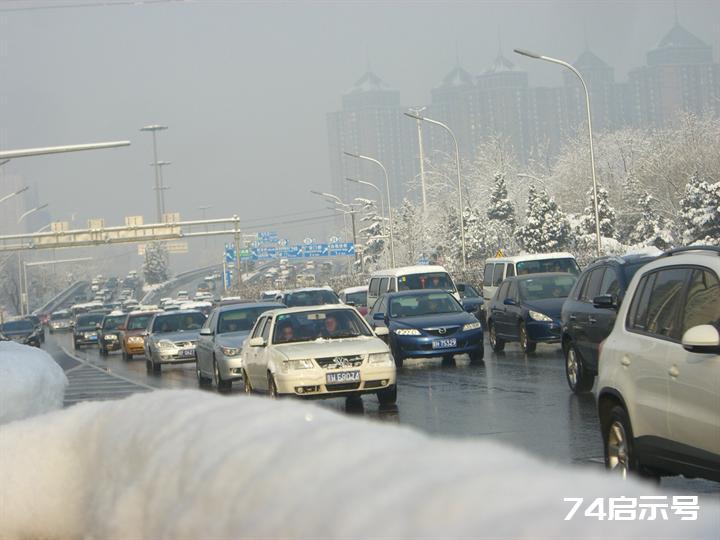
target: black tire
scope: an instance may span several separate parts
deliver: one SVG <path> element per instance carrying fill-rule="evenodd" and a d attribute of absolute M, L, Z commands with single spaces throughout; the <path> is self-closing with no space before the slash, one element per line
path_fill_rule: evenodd
<path fill-rule="evenodd" d="M 252 386 L 245 370 L 243 369 L 242 375 L 243 381 L 243 390 L 246 395 L 251 395 L 253 392 Z"/>
<path fill-rule="evenodd" d="M 272 399 L 278 399 L 278 394 L 277 387 L 273 376 L 269 371 L 267 375 L 268 381 L 268 390 L 267 395 Z"/>
<path fill-rule="evenodd" d="M 213 384 L 219 393 L 225 393 L 231 391 L 232 386 L 232 382 L 223 380 L 220 374 L 216 359 L 213 357 Z"/>
<path fill-rule="evenodd" d="M 469 354 L 471 363 L 479 363 L 483 361 L 484 357 L 484 344 L 481 344 L 476 351 L 474 351 Z"/>
<path fill-rule="evenodd" d="M 380 405 L 394 405 L 397 400 L 397 385 L 393 385 L 386 388 L 382 389 L 377 392 L 377 397 Z"/>
<path fill-rule="evenodd" d="M 122 357 L 123 361 L 128 361 L 132 359 L 133 357 L 134 356 L 130 354 L 123 350 L 122 353 Z"/>
<path fill-rule="evenodd" d="M 103 356 L 108 356 L 108 350 L 106 348 L 100 347 L 100 355 Z"/>
<path fill-rule="evenodd" d="M 391 353 L 394 360 L 395 364 L 398 369 L 402 368 L 404 363 L 404 359 L 401 354 L 397 351 L 397 348 L 391 345 L 390 350 L 391 348 Z"/>
<path fill-rule="evenodd" d="M 565 364 L 566 378 L 571 391 L 576 394 L 586 393 L 591 390 L 595 379 L 595 374 L 586 369 L 584 361 L 572 342 L 568 342 L 563 348 L 565 359 Z"/>
<path fill-rule="evenodd" d="M 78 350 L 79 348 L 78 342 L 74 340 L 73 343 L 73 348 L 74 350 Z"/>
<path fill-rule="evenodd" d="M 622 406 L 616 405 L 610 411 L 608 418 L 601 420 L 605 462 L 606 468 L 614 472 L 618 472 L 623 478 L 638 471 L 639 467 L 634 452 L 632 426 L 627 413 Z M 619 437 L 623 440 L 624 444 L 619 444 Z"/>
<path fill-rule="evenodd" d="M 146 359 L 146 369 L 147 373 L 152 373 L 153 369 L 153 367 L 149 359 Z"/>
<path fill-rule="evenodd" d="M 199 389 L 200 388 L 206 388 L 208 385 L 210 381 L 209 379 L 203 376 L 200 370 L 199 363 L 196 363 L 196 375 Z"/>
<path fill-rule="evenodd" d="M 488 321 L 488 330 L 490 345 L 494 352 L 498 353 L 503 351 L 505 346 L 505 341 L 497 336 L 495 326 L 492 321 Z"/>
<path fill-rule="evenodd" d="M 537 346 L 536 342 L 531 341 L 527 333 L 527 328 L 524 322 L 520 322 L 518 330 L 519 339 L 521 348 L 525 353 L 531 353 L 535 352 Z"/>
<path fill-rule="evenodd" d="M 162 366 L 160 363 L 155 363 L 155 362 L 151 360 L 151 362 L 152 372 L 155 374 L 161 374 Z"/>

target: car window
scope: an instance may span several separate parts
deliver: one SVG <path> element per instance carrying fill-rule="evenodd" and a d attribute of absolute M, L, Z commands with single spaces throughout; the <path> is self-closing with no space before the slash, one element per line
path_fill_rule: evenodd
<path fill-rule="evenodd" d="M 518 281 L 519 299 L 526 301 L 534 301 L 555 298 L 566 298 L 569 294 L 576 281 L 576 276 L 562 273 L 560 274 L 547 275 L 535 277 L 525 278 Z"/>
<path fill-rule="evenodd" d="M 496 298 L 501 301 L 504 300 L 507 295 L 508 290 L 509 286 L 509 282 L 506 282 L 502 284 L 502 285 L 498 290 L 496 294 Z"/>
<path fill-rule="evenodd" d="M 147 328 L 148 325 L 153 315 L 148 314 L 129 318 L 128 323 L 127 330 L 141 330 Z"/>
<path fill-rule="evenodd" d="M 272 308 L 266 306 L 261 307 L 241 308 L 221 312 L 218 317 L 217 333 L 220 334 L 236 332 L 249 332 L 253 327 L 256 321 L 261 314 Z"/>
<path fill-rule="evenodd" d="M 514 263 L 508 263 L 507 266 L 506 273 L 506 277 L 511 277 L 515 276 L 515 267 Z"/>
<path fill-rule="evenodd" d="M 592 302 L 595 297 L 599 295 L 600 288 L 605 270 L 603 266 L 592 271 L 587 279 L 581 295 L 581 301 L 588 302 Z"/>
<path fill-rule="evenodd" d="M 374 310 L 379 313 L 385 313 L 386 306 L 387 296 L 383 296 L 376 304 L 378 309 Z"/>
<path fill-rule="evenodd" d="M 255 326 L 251 337 L 254 338 L 258 337 L 261 335 L 266 319 L 266 317 L 261 317 L 258 321 Z"/>
<path fill-rule="evenodd" d="M 388 286 L 388 292 L 396 292 L 397 290 L 396 282 L 396 278 L 390 278 Z"/>
<path fill-rule="evenodd" d="M 654 282 L 656 278 L 657 273 L 652 273 L 642 277 L 636 289 L 629 312 L 626 327 L 633 330 L 642 331 L 646 331 L 646 322 L 648 305 Z"/>
<path fill-rule="evenodd" d="M 206 320 L 202 327 L 203 328 L 210 328 L 214 330 L 214 327 L 217 316 L 217 312 L 215 311 L 211 313 L 211 314 Z"/>
<path fill-rule="evenodd" d="M 458 303 L 453 296 L 445 292 L 439 292 L 435 293 L 398 296 L 391 299 L 389 309 L 391 318 L 398 318 L 420 316 L 444 313 L 452 313 L 461 312 L 462 308 Z"/>
<path fill-rule="evenodd" d="M 369 288 L 369 292 L 371 296 L 378 296 L 379 294 L 379 285 L 380 279 L 378 278 L 372 278 L 370 281 Z"/>
<path fill-rule="evenodd" d="M 105 317 L 103 324 L 103 330 L 116 330 L 120 326 L 121 326 L 125 319 L 125 316 L 115 316 L 111 317 Z"/>
<path fill-rule="evenodd" d="M 689 329 L 695 326 L 707 324 L 713 325 L 720 330 L 720 283 L 712 271 L 696 269 L 693 272 L 684 308 L 680 336 Z"/>
<path fill-rule="evenodd" d="M 616 271 L 612 267 L 607 267 L 605 271 L 599 292 L 600 295 L 607 294 L 611 294 L 618 295 L 619 291 L 619 277 Z"/>
<path fill-rule="evenodd" d="M 483 285 L 488 287 L 492 285 L 492 279 L 494 267 L 494 264 L 490 263 L 485 265 L 483 277 Z"/>
<path fill-rule="evenodd" d="M 504 278 L 504 273 L 505 263 L 497 263 L 495 267 L 493 275 L 493 286 L 499 286 Z"/>
<path fill-rule="evenodd" d="M 654 284 L 648 307 L 646 327 L 646 331 L 653 334 L 680 340 L 680 331 L 678 314 L 684 292 L 684 287 L 691 271 L 687 268 L 670 268 L 660 270 Z"/>
<path fill-rule="evenodd" d="M 380 294 L 383 294 L 387 292 L 389 278 L 385 277 L 380 280 L 379 290 Z"/>
<path fill-rule="evenodd" d="M 289 313 L 277 315 L 276 329 L 273 334 L 273 343 L 277 344 L 330 339 L 343 339 L 364 336 L 369 337 L 373 335 L 367 325 L 354 309 L 332 309 L 328 310 Z"/>
<path fill-rule="evenodd" d="M 269 317 L 267 319 L 261 335 L 265 342 L 268 343 L 269 341 L 270 334 L 270 330 L 272 325 L 272 319 L 273 318 Z"/>
<path fill-rule="evenodd" d="M 517 281 L 513 281 L 511 282 L 510 282 L 507 294 L 508 297 L 513 299 L 517 299 L 518 293 Z"/>
<path fill-rule="evenodd" d="M 579 275 L 580 271 L 575 258 L 552 258 L 529 261 L 524 261 L 516 263 L 518 275 L 552 272 L 564 272 L 571 273 L 575 275 Z"/>
<path fill-rule="evenodd" d="M 167 315 L 156 316 L 152 325 L 152 333 L 166 333 L 182 331 L 188 331 L 199 330 L 203 325 L 206 319 L 202 313 L 198 312 L 190 313 L 175 313 Z"/>
<path fill-rule="evenodd" d="M 368 294 L 367 291 L 362 291 L 358 292 L 350 293 L 344 295 L 346 303 L 351 302 L 358 306 L 367 306 L 367 298 Z"/>
<path fill-rule="evenodd" d="M 421 273 L 405 275 L 398 278 L 398 291 L 410 290 L 431 289 L 440 289 L 452 292 L 456 290 L 453 282 L 449 275 L 445 272 L 428 272 L 426 273 Z"/>

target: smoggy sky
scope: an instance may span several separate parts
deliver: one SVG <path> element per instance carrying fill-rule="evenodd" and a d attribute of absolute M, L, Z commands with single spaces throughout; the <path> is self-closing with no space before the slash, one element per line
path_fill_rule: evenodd
<path fill-rule="evenodd" d="M 593 51 L 616 69 L 616 79 L 626 81 L 628 69 L 644 64 L 645 55 L 674 24 L 673 1 L 587 1 L 428 2 L 258 3 L 227 1 L 141 2 L 136 4 L 13 10 L 71 3 L 64 0 L 0 1 L 0 148 L 4 149 L 125 139 L 133 141 L 130 148 L 13 160 L 2 172 L 22 174 L 28 182 L 38 181 L 42 201 L 48 201 L 55 220 L 77 213 L 76 226 L 84 226 L 88 217 L 104 217 L 109 224 L 121 224 L 123 216 L 142 214 L 150 222 L 155 214 L 151 136 L 137 130 L 145 124 L 162 123 L 171 128 L 159 135 L 159 158 L 173 162 L 166 170 L 167 207 L 187 219 L 200 218 L 199 206 L 212 205 L 208 214 L 218 218 L 238 213 L 249 229 L 284 214 L 311 211 L 321 215 L 327 205 L 307 190 L 329 188 L 326 113 L 339 108 L 340 98 L 364 72 L 367 65 L 401 94 L 404 105 L 423 104 L 456 61 L 456 47 L 463 66 L 475 75 L 488 68 L 501 42 L 506 56 L 530 73 L 531 84 L 561 85 L 562 69 L 511 54 L 515 46 L 574 61 L 587 43 Z M 717 49 L 720 38 L 720 1 L 677 1 L 680 23 Z M 315 224 L 269 227 L 298 239 Z"/>

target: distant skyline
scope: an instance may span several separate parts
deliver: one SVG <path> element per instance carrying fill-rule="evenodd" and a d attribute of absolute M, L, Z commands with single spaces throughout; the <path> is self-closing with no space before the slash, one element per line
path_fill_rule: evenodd
<path fill-rule="evenodd" d="M 512 55 L 512 48 L 521 47 L 573 61 L 584 51 L 586 39 L 590 49 L 615 69 L 616 81 L 626 81 L 628 70 L 645 64 L 645 56 L 675 22 L 673 1 L 591 2 L 544 1 L 432 3 L 242 3 L 227 1 L 186 2 L 18 11 L 6 11 L 19 6 L 41 7 L 49 1 L 0 1 L 0 149 L 130 139 L 131 148 L 17 160 L 0 167 L 0 186 L 3 174 L 18 174 L 41 187 L 41 198 L 52 201 L 52 215 L 58 219 L 76 212 L 78 225 L 93 217 L 104 217 L 109 224 L 120 224 L 126 215 L 143 214 L 148 222 L 154 215 L 154 204 L 151 137 L 138 129 L 145 124 L 160 123 L 170 127 L 158 137 L 159 159 L 173 162 L 165 171 L 167 207 L 187 219 L 201 218 L 200 206 L 212 205 L 209 215 L 223 217 L 237 212 L 246 224 L 271 222 L 267 217 L 309 211 L 322 215 L 326 205 L 308 190 L 330 188 L 326 114 L 339 108 L 342 95 L 364 74 L 368 59 L 374 72 L 399 92 L 405 105 L 430 103 L 430 92 L 456 64 L 456 49 L 461 65 L 475 76 L 490 68 L 501 41 L 504 54 L 529 75 L 531 85 L 561 86 L 563 71 Z M 720 1 L 686 1 L 676 3 L 681 24 L 712 46 L 717 59 L 720 36 Z M 301 223 L 275 227 L 298 237 L 321 231 L 322 222 L 316 225 Z"/>

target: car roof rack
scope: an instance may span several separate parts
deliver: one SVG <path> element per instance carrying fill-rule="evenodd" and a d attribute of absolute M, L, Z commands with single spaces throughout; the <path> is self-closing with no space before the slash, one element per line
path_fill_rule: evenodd
<path fill-rule="evenodd" d="M 716 253 L 720 256 L 720 246 L 698 245 L 692 246 L 685 246 L 671 249 L 658 256 L 658 258 L 672 256 L 676 254 L 695 251 L 711 251 Z"/>

